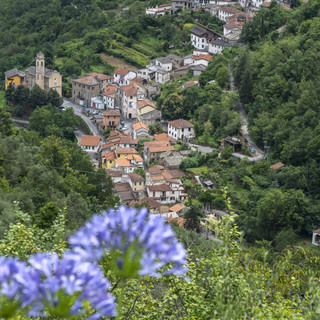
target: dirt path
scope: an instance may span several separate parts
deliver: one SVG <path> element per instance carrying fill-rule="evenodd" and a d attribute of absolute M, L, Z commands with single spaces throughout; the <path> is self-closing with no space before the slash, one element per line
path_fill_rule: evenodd
<path fill-rule="evenodd" d="M 129 68 L 133 70 L 137 70 L 137 67 L 134 66 L 128 63 L 124 60 L 123 59 L 111 56 L 104 53 L 99 54 L 101 55 L 102 59 L 111 65 L 117 67 L 122 67 Z"/>

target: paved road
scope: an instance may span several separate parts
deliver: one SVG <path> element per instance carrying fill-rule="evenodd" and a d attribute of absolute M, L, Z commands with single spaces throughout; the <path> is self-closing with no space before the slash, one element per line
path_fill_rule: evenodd
<path fill-rule="evenodd" d="M 243 137 L 246 141 L 247 146 L 251 149 L 255 149 L 255 152 L 256 156 L 252 157 L 248 157 L 240 154 L 238 153 L 234 153 L 233 156 L 237 157 L 241 159 L 242 159 L 246 157 L 252 162 L 259 161 L 263 159 L 265 154 L 263 150 L 261 150 L 251 138 L 248 131 L 248 124 L 247 115 L 244 109 L 243 105 L 239 99 L 238 107 L 237 105 L 237 111 L 242 119 L 242 125 L 240 129 L 240 132 Z M 230 83 L 230 87 L 232 91 L 237 91 L 237 90 L 234 84 L 233 70 L 232 65 L 231 67 L 229 63 L 228 66 L 231 76 L 229 81 Z"/>
<path fill-rule="evenodd" d="M 13 118 L 12 119 L 15 123 L 28 125 L 29 123 L 30 122 L 26 120 L 22 120 Z"/>
<path fill-rule="evenodd" d="M 214 149 L 210 147 L 206 146 L 204 146 L 188 143 L 189 146 L 195 148 L 200 152 L 203 153 L 208 154 L 212 153 L 212 152 Z"/>
<path fill-rule="evenodd" d="M 74 113 L 82 118 L 88 126 L 91 131 L 93 135 L 97 136 L 101 135 L 98 130 L 96 126 L 86 115 L 82 114 L 82 106 L 78 105 L 65 99 L 64 100 L 63 106 L 68 107 L 72 107 L 74 111 Z"/>

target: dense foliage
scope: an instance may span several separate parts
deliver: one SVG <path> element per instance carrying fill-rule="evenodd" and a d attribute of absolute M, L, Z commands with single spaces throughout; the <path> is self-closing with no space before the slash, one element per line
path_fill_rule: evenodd
<path fill-rule="evenodd" d="M 61 1 L 52 0 L 48 1 L 31 0 L 22 4 L 16 0 L 10 2 L 0 0 L 1 9 L 0 16 L 1 23 L 0 30 L 0 81 L 4 80 L 3 72 L 15 68 L 24 69 L 34 64 L 34 57 L 40 49 L 46 57 L 46 67 L 60 71 L 63 76 L 63 95 L 70 95 L 71 77 L 79 77 L 82 73 L 92 71 L 110 73 L 113 69 L 110 58 L 117 57 L 136 67 L 144 67 L 152 57 L 174 53 L 183 54 L 191 52 L 192 48 L 189 41 L 190 36 L 188 31 L 196 21 L 222 32 L 222 22 L 208 13 L 193 12 L 186 10 L 181 16 L 173 15 L 168 15 L 156 17 L 145 15 L 145 8 L 167 1 L 139 1 L 129 0 L 121 2 L 104 0 L 74 1 L 67 0 Z"/>
<path fill-rule="evenodd" d="M 16 218 L 16 204 L 17 200 L 22 211 L 29 215 L 32 222 L 42 229 L 50 228 L 59 215 L 61 210 L 66 210 L 67 228 L 71 230 L 76 228 L 95 212 L 104 207 L 114 205 L 117 200 L 114 195 L 112 182 L 110 177 L 106 175 L 103 169 L 94 170 L 93 165 L 88 155 L 78 147 L 76 143 L 65 138 L 73 138 L 73 132 L 77 119 L 73 114 L 73 110 L 69 109 L 62 113 L 57 112 L 51 105 L 40 109 L 36 109 L 30 119 L 30 127 L 28 131 L 14 129 L 12 121 L 6 117 L 6 112 L 0 110 L 4 124 L 0 141 L 0 212 L 1 218 L 0 231 L 1 237 L 8 228 L 10 222 L 14 222 Z"/>

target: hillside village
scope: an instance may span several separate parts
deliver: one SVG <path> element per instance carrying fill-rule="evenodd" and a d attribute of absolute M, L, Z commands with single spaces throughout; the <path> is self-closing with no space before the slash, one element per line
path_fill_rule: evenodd
<path fill-rule="evenodd" d="M 134 69 L 119 67 L 110 75 L 94 72 L 84 74 L 80 78 L 72 80 L 72 96 L 70 100 L 75 104 L 82 107 L 82 113 L 88 115 L 101 135 L 82 135 L 79 141 L 80 147 L 89 154 L 96 168 L 102 167 L 111 178 L 121 203 L 130 206 L 146 206 L 153 212 L 172 219 L 178 219 L 188 208 L 184 202 L 188 197 L 184 184 L 185 173 L 179 169 L 181 162 L 195 152 L 210 153 L 211 149 L 204 151 L 192 144 L 196 138 L 193 124 L 185 119 L 176 119 L 172 121 L 163 121 L 161 113 L 153 100 L 155 95 L 161 93 L 161 86 L 174 80 L 180 80 L 189 75 L 197 79 L 212 60 L 226 48 L 243 45 L 238 42 L 242 27 L 248 21 L 263 7 L 267 7 L 270 2 L 248 1 L 238 3 L 244 10 L 236 9 L 229 0 L 202 1 L 190 0 L 174 0 L 172 3 L 146 9 L 146 15 L 159 15 L 170 14 L 188 8 L 195 11 L 209 12 L 225 22 L 222 35 L 198 23 L 189 30 L 193 53 L 183 57 L 173 54 L 152 59 L 144 68 Z M 45 68 L 45 55 L 40 51 L 36 58 L 36 66 L 31 67 L 24 72 L 15 68 L 5 73 L 6 89 L 11 84 L 15 86 L 22 85 L 32 88 L 36 84 L 46 91 L 53 89 L 61 95 L 61 86 L 62 78 L 59 72 Z M 192 80 L 181 83 L 182 90 L 199 85 L 199 80 Z M 151 134 L 149 126 L 160 125 L 163 133 Z M 213 184 L 209 181 L 198 181 L 202 188 L 211 188 Z M 213 209 L 206 212 L 216 217 L 221 217 L 221 212 Z M 232 138 L 227 137 L 225 145 L 234 145 Z M 108 137 L 103 136 L 107 129 Z M 185 148 L 180 148 L 182 142 Z M 55 79 L 51 80 L 53 74 Z"/>

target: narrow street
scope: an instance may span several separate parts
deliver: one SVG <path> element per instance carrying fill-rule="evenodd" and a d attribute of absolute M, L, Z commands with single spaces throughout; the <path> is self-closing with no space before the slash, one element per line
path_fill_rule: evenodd
<path fill-rule="evenodd" d="M 265 152 L 259 148 L 256 144 L 251 138 L 248 131 L 248 124 L 247 115 L 245 111 L 242 103 L 239 97 L 239 102 L 236 110 L 239 114 L 242 119 L 242 125 L 240 129 L 240 132 L 242 136 L 245 140 L 247 145 L 250 149 L 255 149 L 255 156 L 253 157 L 248 157 L 238 153 L 233 153 L 233 156 L 237 157 L 241 159 L 245 158 L 246 157 L 248 158 L 250 162 L 253 162 L 261 160 L 264 158 Z M 228 68 L 230 72 L 231 76 L 229 80 L 230 84 L 230 89 L 233 91 L 237 91 L 235 92 L 239 93 L 234 84 L 233 69 L 228 63 Z"/>
<path fill-rule="evenodd" d="M 100 134 L 96 126 L 86 115 L 82 114 L 82 106 L 79 105 L 64 99 L 63 106 L 67 108 L 68 107 L 72 107 L 74 111 L 74 113 L 82 118 L 88 126 L 93 135 L 99 136 Z"/>

